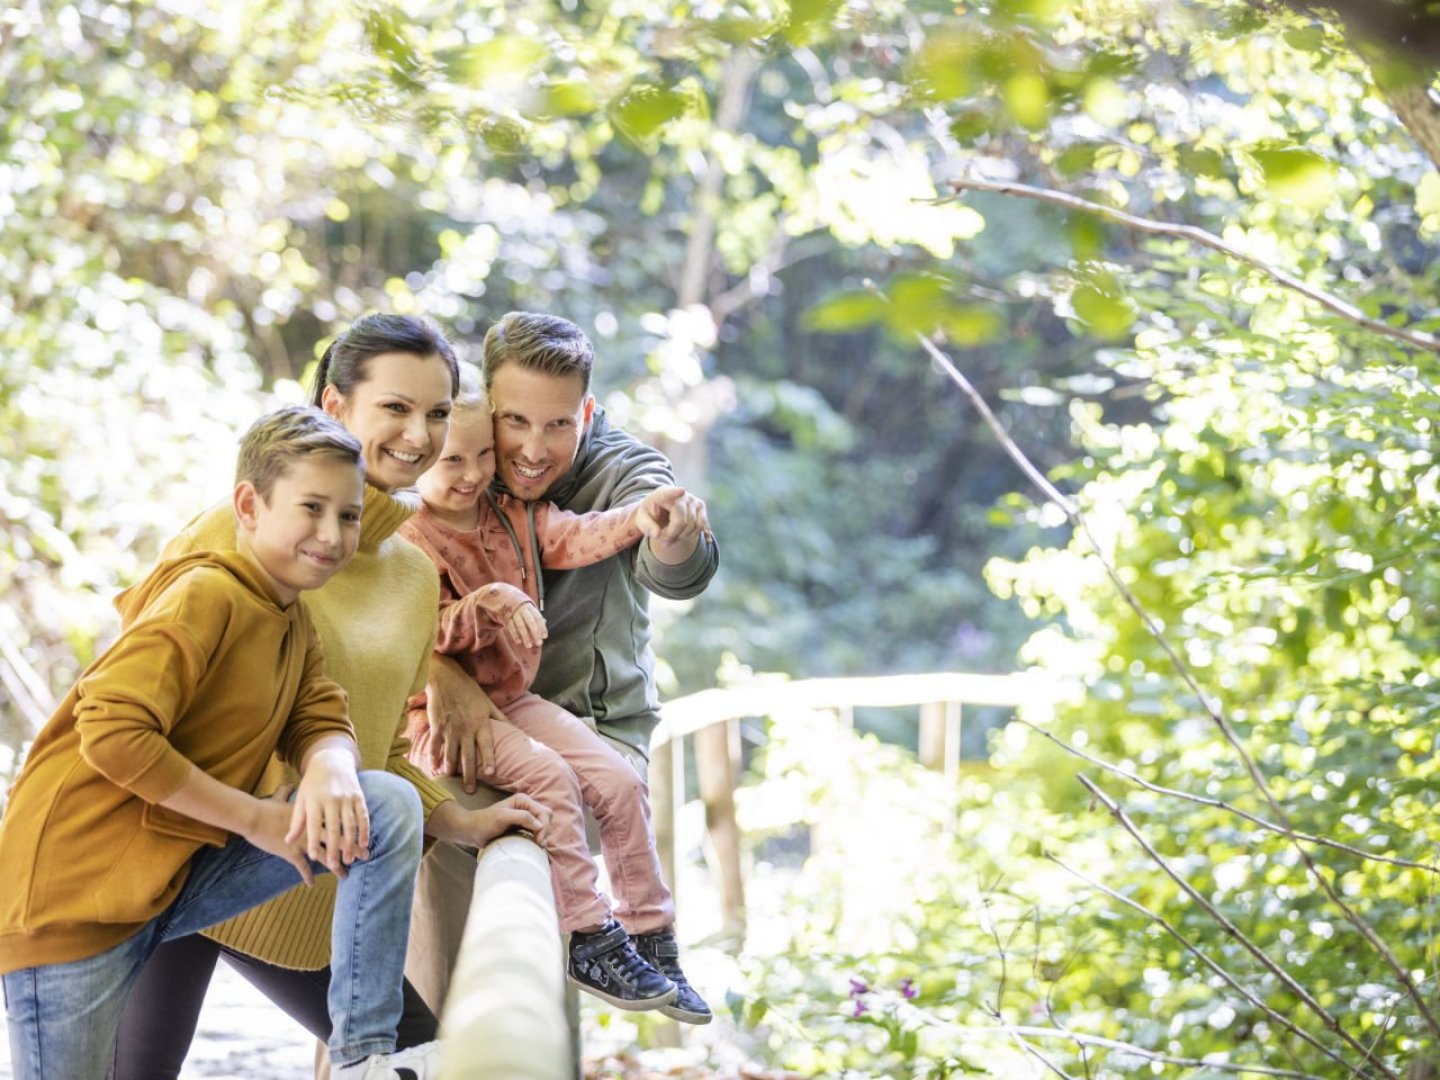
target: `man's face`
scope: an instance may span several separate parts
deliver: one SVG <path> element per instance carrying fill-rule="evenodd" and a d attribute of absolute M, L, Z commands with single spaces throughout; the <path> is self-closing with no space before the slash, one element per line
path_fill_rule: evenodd
<path fill-rule="evenodd" d="M 510 492 L 525 501 L 539 500 L 572 466 L 581 437 L 591 418 L 595 399 L 585 391 L 580 375 L 554 375 L 523 368 L 512 362 L 504 364 L 493 375 L 489 391 L 495 422 L 495 446 L 498 472 Z"/>

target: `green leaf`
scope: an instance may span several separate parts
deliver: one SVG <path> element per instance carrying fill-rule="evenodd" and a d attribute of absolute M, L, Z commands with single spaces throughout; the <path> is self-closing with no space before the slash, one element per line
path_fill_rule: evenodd
<path fill-rule="evenodd" d="M 882 320 L 885 314 L 886 304 L 882 298 L 869 291 L 852 291 L 838 294 L 820 302 L 809 309 L 802 318 L 802 324 L 806 329 L 834 333 L 847 333 L 867 328 Z"/>
<path fill-rule="evenodd" d="M 1284 37 L 1287 44 L 1300 51 L 1317 52 L 1322 51 L 1326 45 L 1326 35 L 1323 27 L 1316 25 L 1294 28 L 1285 32 Z"/>
<path fill-rule="evenodd" d="M 967 96 L 973 92 L 975 49 L 969 36 L 952 32 L 934 34 L 927 38 L 917 54 L 911 81 L 916 91 L 923 96 L 942 101 Z"/>
<path fill-rule="evenodd" d="M 1043 76 L 1031 71 L 1022 71 L 1012 76 L 1004 83 L 1002 94 L 1008 110 L 1017 123 L 1031 131 L 1044 127 L 1049 118 L 1050 110 L 1049 86 Z"/>
<path fill-rule="evenodd" d="M 683 115 L 687 109 L 688 97 L 674 89 L 640 84 L 631 88 L 611 106 L 611 117 L 617 129 L 636 143 L 644 143 L 653 137 L 663 125 Z"/>
<path fill-rule="evenodd" d="M 390 74 L 396 81 L 413 90 L 424 90 L 424 83 L 417 77 L 422 65 L 419 55 L 409 40 L 405 28 L 394 14 L 371 9 L 365 16 L 365 31 L 371 46 L 378 57 L 388 61 Z"/>
<path fill-rule="evenodd" d="M 451 80 L 475 86 L 482 85 L 487 80 L 525 74 L 541 64 L 550 54 L 544 43 L 536 39 L 517 35 L 500 35 L 485 42 L 449 52 L 438 58 Z"/>
<path fill-rule="evenodd" d="M 1298 147 L 1253 148 L 1250 153 L 1261 170 L 1267 188 L 1281 198 L 1306 208 L 1317 209 L 1327 204 L 1333 193 L 1334 165 L 1318 153 Z"/>
<path fill-rule="evenodd" d="M 584 116 L 594 113 L 600 104 L 592 84 L 578 81 L 561 81 L 549 85 L 545 88 L 540 104 L 535 111 L 537 116 L 568 117 Z"/>
<path fill-rule="evenodd" d="M 1105 340 L 1117 340 L 1127 336 L 1135 320 L 1135 311 L 1129 302 L 1123 298 L 1109 294 L 1094 286 L 1086 284 L 1078 286 L 1071 295 L 1071 305 L 1077 317 L 1084 322 L 1088 330 L 1096 336 Z"/>
<path fill-rule="evenodd" d="M 1440 229 L 1440 173 L 1432 171 L 1425 173 L 1416 189 L 1416 210 L 1422 217 L 1424 227 L 1428 230 Z"/>
<path fill-rule="evenodd" d="M 974 346 L 1000 339 L 1008 327 L 1001 313 L 992 305 L 976 305 L 951 306 L 943 315 L 939 321 L 949 339 L 959 345 Z"/>
<path fill-rule="evenodd" d="M 1218 151 L 1207 149 L 1201 149 L 1190 146 L 1184 146 L 1180 148 L 1178 156 L 1181 169 L 1190 176 L 1203 176 L 1209 178 L 1218 178 L 1224 176 L 1224 159 Z"/>
<path fill-rule="evenodd" d="M 787 40 L 796 45 L 808 44 L 820 36 L 833 23 L 835 16 L 844 5 L 844 0 L 791 0 L 788 15 L 783 25 L 782 31 Z"/>

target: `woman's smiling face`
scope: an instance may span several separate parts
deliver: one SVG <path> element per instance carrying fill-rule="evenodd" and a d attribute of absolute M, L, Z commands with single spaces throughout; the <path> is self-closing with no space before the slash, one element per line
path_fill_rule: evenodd
<path fill-rule="evenodd" d="M 326 412 L 338 419 L 362 444 L 367 483 L 387 492 L 413 485 L 420 475 L 435 462 L 445 441 L 452 402 L 452 377 L 447 365 L 438 355 L 420 356 L 399 351 L 374 355 L 365 363 L 365 378 L 345 397 L 333 386 L 326 386 L 321 400 Z"/>

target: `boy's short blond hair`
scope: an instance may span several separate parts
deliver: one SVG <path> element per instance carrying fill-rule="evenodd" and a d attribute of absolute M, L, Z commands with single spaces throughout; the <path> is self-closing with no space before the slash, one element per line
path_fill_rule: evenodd
<path fill-rule="evenodd" d="M 361 443 L 337 421 L 318 408 L 293 405 L 283 407 L 257 419 L 243 436 L 237 461 L 235 483 L 250 482 L 262 498 L 268 500 L 275 484 L 299 458 L 315 455 L 351 463 L 364 472 Z"/>

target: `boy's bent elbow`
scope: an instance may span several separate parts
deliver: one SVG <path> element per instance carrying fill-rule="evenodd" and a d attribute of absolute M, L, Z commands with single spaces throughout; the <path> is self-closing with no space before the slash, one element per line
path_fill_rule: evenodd
<path fill-rule="evenodd" d="M 82 721 L 76 724 L 80 737 L 79 754 L 87 765 L 110 782 L 129 791 L 150 803 L 159 803 L 183 785 L 192 765 L 162 737 L 147 729 L 109 724 L 88 724 Z"/>

